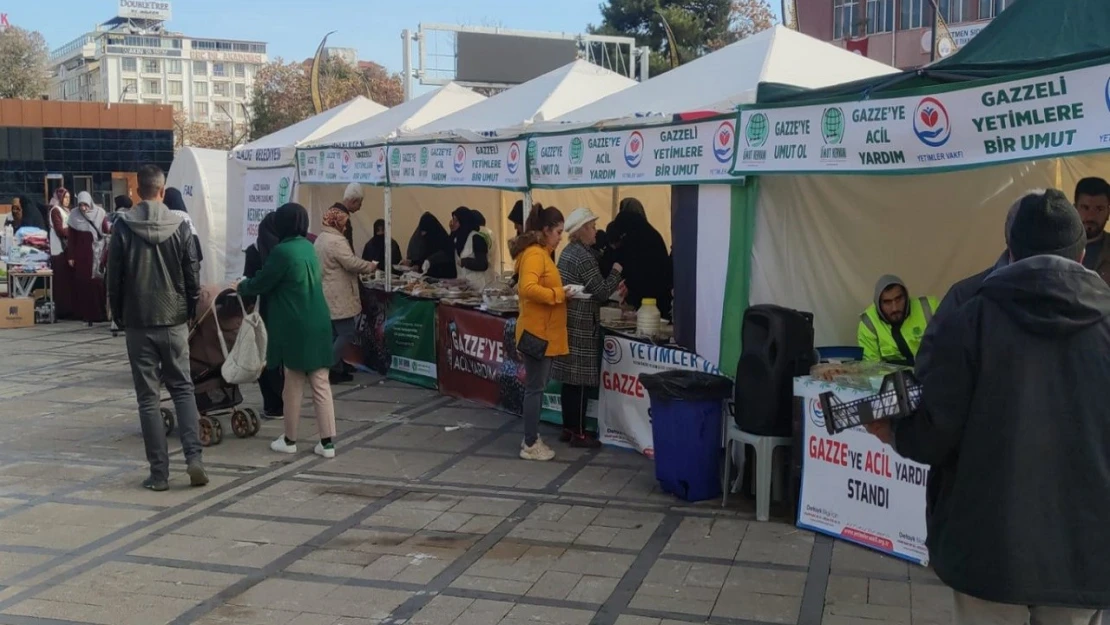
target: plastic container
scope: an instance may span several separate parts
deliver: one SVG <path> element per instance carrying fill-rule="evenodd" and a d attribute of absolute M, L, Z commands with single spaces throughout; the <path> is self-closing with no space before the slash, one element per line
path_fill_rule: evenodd
<path fill-rule="evenodd" d="M 687 501 L 693 502 L 717 498 L 721 495 L 720 459 L 723 401 L 732 395 L 732 381 L 723 377 L 701 372 L 680 370 L 641 375 L 639 379 L 649 394 L 656 476 L 662 490 Z"/>
<path fill-rule="evenodd" d="M 656 299 L 650 298 L 643 299 L 636 318 L 637 334 L 644 336 L 653 337 L 658 335 L 660 331 L 661 321 L 661 314 L 657 306 Z"/>

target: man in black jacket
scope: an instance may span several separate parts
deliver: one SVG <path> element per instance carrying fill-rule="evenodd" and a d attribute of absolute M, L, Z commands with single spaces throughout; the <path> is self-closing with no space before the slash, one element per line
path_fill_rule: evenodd
<path fill-rule="evenodd" d="M 1011 265 L 994 271 L 970 300 L 938 319 L 929 365 L 918 372 L 923 386 L 923 406 L 902 421 L 873 423 L 869 429 L 905 457 L 942 469 L 936 502 L 928 523 L 928 548 L 937 575 L 955 591 L 956 622 L 1012 624 L 1099 623 L 1100 611 L 1110 608 L 1110 548 L 1105 529 L 1110 513 L 1110 423 L 1105 410 L 1105 390 L 1110 383 L 1110 290 L 1098 275 L 1081 266 L 1086 239 L 1078 213 L 1062 192 L 1052 190 L 1027 194 L 1019 203 L 1010 228 Z"/>
<path fill-rule="evenodd" d="M 155 491 L 168 490 L 169 465 L 166 435 L 159 408 L 159 375 L 171 394 L 176 411 L 177 424 L 191 485 L 204 486 L 209 482 L 201 460 L 202 450 L 198 435 L 198 414 L 190 372 L 187 322 L 195 317 L 199 291 L 197 252 L 190 229 L 184 218 L 164 205 L 165 177 L 159 168 L 149 164 L 138 171 L 138 192 L 143 201 L 130 210 L 120 214 L 109 245 L 107 286 L 113 319 L 124 327 L 150 474 L 142 486 Z"/>

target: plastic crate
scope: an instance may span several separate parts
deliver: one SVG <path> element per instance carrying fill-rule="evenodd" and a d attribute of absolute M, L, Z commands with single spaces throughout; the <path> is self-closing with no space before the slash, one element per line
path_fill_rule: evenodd
<path fill-rule="evenodd" d="M 826 428 L 830 435 L 865 424 L 881 420 L 903 418 L 911 414 L 921 403 L 922 390 L 914 375 L 906 370 L 885 375 L 878 394 L 848 402 L 843 402 L 832 392 L 822 393 L 819 398 L 825 417 Z"/>

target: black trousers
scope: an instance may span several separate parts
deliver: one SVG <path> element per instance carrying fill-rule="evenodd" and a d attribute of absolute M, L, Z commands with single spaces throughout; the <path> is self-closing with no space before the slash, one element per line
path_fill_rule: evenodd
<path fill-rule="evenodd" d="M 575 434 L 584 436 L 586 434 L 585 425 L 589 387 L 569 384 L 562 384 L 561 397 L 563 428 Z"/>
<path fill-rule="evenodd" d="M 282 368 L 268 368 L 264 370 L 258 380 L 258 384 L 263 398 L 263 408 L 266 414 L 273 416 L 279 416 L 284 414 L 283 390 L 284 384 L 284 374 Z"/>

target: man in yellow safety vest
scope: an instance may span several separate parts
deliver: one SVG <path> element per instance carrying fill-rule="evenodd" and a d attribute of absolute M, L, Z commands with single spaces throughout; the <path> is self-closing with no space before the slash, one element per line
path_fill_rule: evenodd
<path fill-rule="evenodd" d="M 903 281 L 895 275 L 885 275 L 877 282 L 874 293 L 874 303 L 861 314 L 857 336 L 859 346 L 863 349 L 865 361 L 880 362 L 911 366 L 915 365 L 915 358 L 927 326 L 931 321 L 937 306 L 937 298 L 929 297 L 911 298 Z"/>

